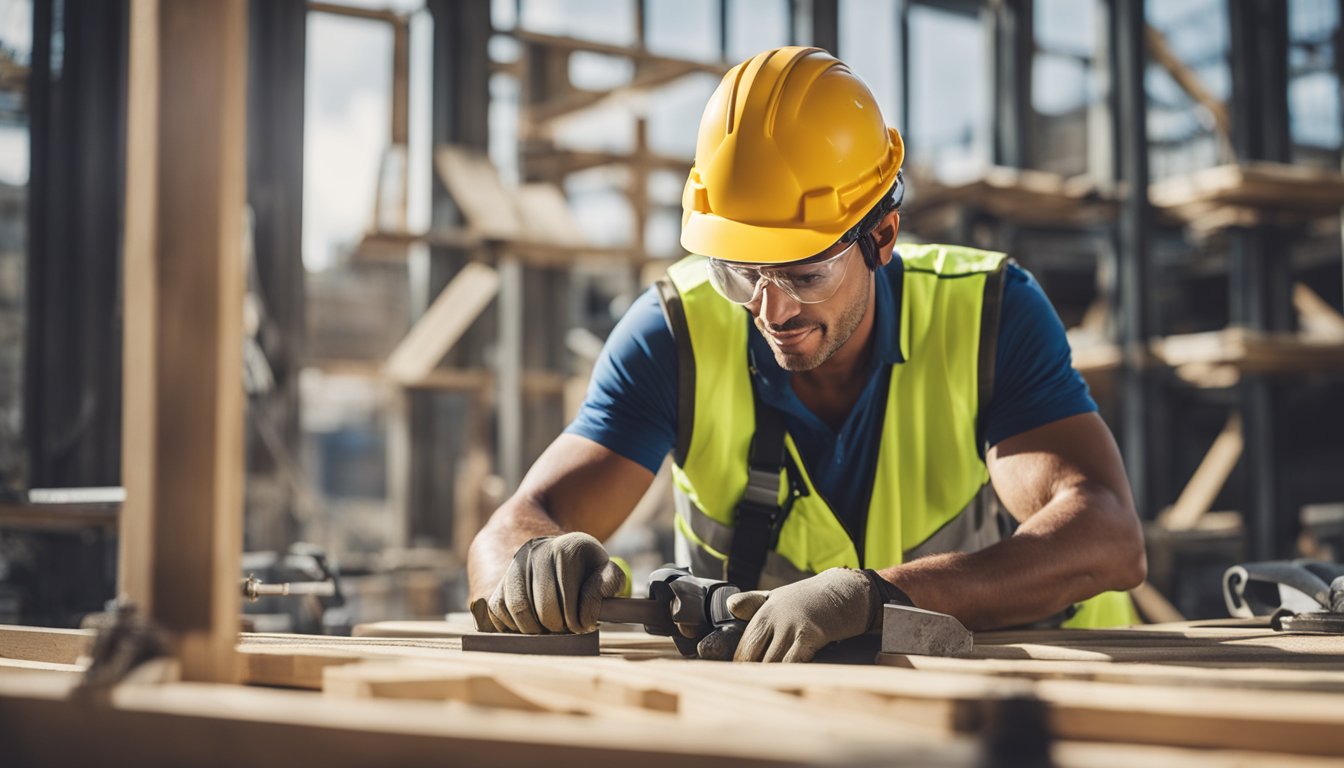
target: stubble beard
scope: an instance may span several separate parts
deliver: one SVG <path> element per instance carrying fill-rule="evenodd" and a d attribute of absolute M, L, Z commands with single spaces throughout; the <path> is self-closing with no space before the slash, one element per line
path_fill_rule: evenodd
<path fill-rule="evenodd" d="M 845 312 L 837 320 L 834 327 L 823 323 L 813 323 L 821 340 L 816 350 L 809 354 L 782 352 L 774 343 L 766 332 L 764 321 L 759 317 L 753 318 L 757 329 L 767 340 L 778 364 L 782 369 L 792 372 L 803 372 L 812 370 L 824 363 L 849 340 L 867 312 L 870 292 L 866 283 L 857 301 L 851 303 Z M 809 325 L 806 321 L 794 323 L 795 319 L 774 330 L 781 331 L 798 330 Z"/>

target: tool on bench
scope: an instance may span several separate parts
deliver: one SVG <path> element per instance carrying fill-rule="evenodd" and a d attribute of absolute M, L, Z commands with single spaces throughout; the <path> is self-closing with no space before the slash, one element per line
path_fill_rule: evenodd
<path fill-rule="evenodd" d="M 671 637 L 681 654 L 695 656 L 697 643 L 717 629 L 726 629 L 725 636 L 737 639 L 746 623 L 732 616 L 726 605 L 728 597 L 739 592 L 738 588 L 725 581 L 693 576 L 687 568 L 663 567 L 650 574 L 647 598 L 610 598 L 603 600 L 599 613 L 599 621 L 642 625 L 649 634 Z M 563 634 L 521 635 L 495 632 L 485 613 L 484 600 L 478 600 L 471 606 L 480 634 L 462 636 L 463 650 L 568 655 L 588 655 L 597 654 L 597 632 L 581 635 Z"/>
<path fill-rule="evenodd" d="M 348 634 L 351 623 L 340 581 L 340 572 L 320 547 L 297 542 L 284 551 L 250 552 L 243 554 L 240 584 L 241 595 L 244 599 L 244 626 L 263 631 L 293 632 L 307 634 Z"/>
<path fill-rule="evenodd" d="M 252 602 L 256 601 L 265 596 L 296 596 L 311 595 L 321 597 L 331 597 L 337 595 L 337 587 L 335 583 L 330 581 L 310 582 L 297 582 L 270 584 L 262 582 L 253 574 L 249 574 L 247 578 L 241 580 L 242 596 Z"/>
<path fill-rule="evenodd" d="M 687 657 L 696 656 L 698 642 L 719 629 L 739 637 L 746 623 L 732 615 L 727 608 L 727 598 L 740 592 L 739 588 L 726 581 L 693 576 L 687 568 L 665 567 L 654 571 L 649 578 L 648 598 L 611 598 L 604 600 L 599 613 L 600 620 L 609 622 L 642 624 L 647 633 L 671 637 L 681 653 Z"/>
<path fill-rule="evenodd" d="M 1336 633 L 1344 633 L 1344 565 L 1305 559 L 1245 563 L 1234 566 L 1225 571 L 1223 582 L 1225 602 L 1232 616 L 1246 618 L 1268 615 L 1275 630 Z"/>

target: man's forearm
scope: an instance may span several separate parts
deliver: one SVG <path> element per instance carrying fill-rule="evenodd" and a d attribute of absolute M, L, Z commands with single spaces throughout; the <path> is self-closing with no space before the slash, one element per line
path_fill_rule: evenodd
<path fill-rule="evenodd" d="M 1104 591 L 1131 588 L 1143 580 L 1146 568 L 1141 531 L 1133 514 L 1113 493 L 1099 486 L 1079 486 L 1058 495 L 1022 525 L 1015 536 L 978 552 L 933 555 L 881 571 L 882 576 L 905 591 L 918 607 L 954 615 L 972 629 L 991 629 L 1030 623 L 1060 612 L 1070 605 Z"/>
<path fill-rule="evenodd" d="M 479 598 L 488 597 L 502 578 L 519 547 L 534 538 L 561 534 L 565 532 L 537 500 L 520 494 L 515 494 L 499 508 L 473 540 L 468 552 L 469 603 Z"/>

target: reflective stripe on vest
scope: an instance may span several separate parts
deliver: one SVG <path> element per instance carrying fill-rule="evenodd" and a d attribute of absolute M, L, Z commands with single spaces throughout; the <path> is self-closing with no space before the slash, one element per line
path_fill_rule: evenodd
<path fill-rule="evenodd" d="M 968 248 L 926 245 L 901 247 L 904 274 L 901 299 L 900 348 L 905 362 L 892 366 L 879 451 L 864 528 L 852 537 L 813 485 L 791 436 L 786 438 L 787 451 L 799 470 L 805 494 L 795 499 L 761 575 L 762 589 L 789 583 L 835 566 L 883 568 L 935 552 L 975 551 L 1001 539 L 995 505 L 989 510 L 982 493 L 989 478 L 981 455 L 978 418 L 988 394 L 997 329 L 997 304 L 1005 255 Z M 688 542 L 694 571 L 703 575 L 723 576 L 736 508 L 746 486 L 748 452 L 755 421 L 747 353 L 747 310 L 720 297 L 709 284 L 703 257 L 689 257 L 670 267 L 658 290 L 678 347 L 680 400 L 678 441 L 673 474 L 678 493 L 677 531 Z M 1116 610 L 1092 610 L 1089 615 L 1105 614 L 1108 621 L 1121 619 Z M 781 472 L 780 499 L 789 491 Z"/>

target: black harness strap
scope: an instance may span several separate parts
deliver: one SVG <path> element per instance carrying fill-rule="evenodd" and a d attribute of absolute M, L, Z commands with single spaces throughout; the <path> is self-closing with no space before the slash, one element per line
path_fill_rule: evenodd
<path fill-rule="evenodd" d="M 1004 259 L 996 270 L 985 274 L 984 295 L 982 305 L 979 341 L 978 384 L 976 427 L 976 447 L 983 458 L 988 449 L 984 427 L 985 418 L 993 396 L 997 347 L 1002 301 L 1007 264 L 1011 263 L 1011 259 Z"/>
<path fill-rule="evenodd" d="M 775 544 L 780 527 L 789 510 L 793 495 L 781 506 L 778 501 L 780 474 L 786 461 L 784 416 L 776 409 L 764 403 L 753 383 L 753 398 L 756 423 L 748 458 L 748 479 L 745 492 L 737 507 L 733 538 L 726 566 L 726 580 L 745 591 L 757 588 L 768 550 Z"/>
<path fill-rule="evenodd" d="M 695 417 L 695 386 L 696 380 L 695 359 L 686 316 L 680 293 L 666 275 L 655 283 L 666 321 L 673 335 L 677 352 L 678 380 L 677 436 L 674 451 L 674 460 L 684 467 L 689 452 Z"/>

